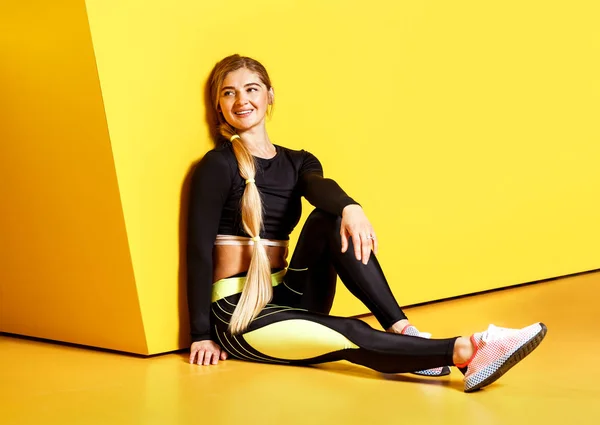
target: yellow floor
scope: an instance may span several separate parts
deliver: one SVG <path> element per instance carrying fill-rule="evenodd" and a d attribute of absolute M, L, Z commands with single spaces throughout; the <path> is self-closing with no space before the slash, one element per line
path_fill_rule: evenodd
<path fill-rule="evenodd" d="M 131 356 L 5 336 L 0 336 L 0 424 L 63 424 L 161 424 L 267 424 L 356 424 L 367 425 L 400 424 L 600 424 L 600 368 L 597 362 L 600 349 L 600 272 L 513 289 L 411 309 L 406 312 L 419 328 L 441 336 L 465 334 L 485 328 L 488 323 L 517 327 L 541 320 L 549 326 L 548 335 L 538 350 L 493 385 L 478 393 L 463 394 L 461 374 L 454 369 L 451 376 L 439 379 L 421 378 L 410 375 L 387 376 L 343 362 L 308 368 L 253 364 L 229 360 L 215 367 L 190 366 L 184 353 L 170 354 L 147 359 Z"/>

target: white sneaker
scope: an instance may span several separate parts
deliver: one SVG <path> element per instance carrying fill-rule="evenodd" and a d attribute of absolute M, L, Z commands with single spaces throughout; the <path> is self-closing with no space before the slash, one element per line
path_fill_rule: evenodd
<path fill-rule="evenodd" d="M 450 374 L 450 368 L 447 366 L 440 367 L 421 371 L 411 372 L 417 375 L 424 376 L 445 376 Z M 409 324 L 402 330 L 401 334 L 406 335 L 419 337 L 428 339 L 432 338 L 430 333 L 419 332 L 415 326 Z"/>
<path fill-rule="evenodd" d="M 543 323 L 537 323 L 521 329 L 502 328 L 490 325 L 486 331 L 472 335 L 471 340 L 476 350 L 468 366 L 464 379 L 464 392 L 472 392 L 490 384 L 495 381 L 529 354 L 538 346 L 546 335 L 547 329 Z"/>

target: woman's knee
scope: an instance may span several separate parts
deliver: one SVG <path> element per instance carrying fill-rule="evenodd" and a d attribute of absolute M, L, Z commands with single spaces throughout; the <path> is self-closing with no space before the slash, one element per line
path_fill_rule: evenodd
<path fill-rule="evenodd" d="M 305 226 L 308 226 L 318 228 L 324 230 L 328 229 L 339 230 L 341 221 L 341 217 L 327 212 L 319 208 L 315 208 L 307 218 Z"/>

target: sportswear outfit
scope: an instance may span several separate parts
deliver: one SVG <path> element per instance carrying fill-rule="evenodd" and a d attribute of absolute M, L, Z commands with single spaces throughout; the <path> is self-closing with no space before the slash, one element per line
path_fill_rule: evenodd
<path fill-rule="evenodd" d="M 255 181 L 264 205 L 262 239 L 286 241 L 301 217 L 301 197 L 305 197 L 316 208 L 307 219 L 287 269 L 272 271 L 273 299 L 250 324 L 245 333 L 234 335 L 228 332 L 228 326 L 244 285 L 244 274 L 213 282 L 213 249 L 218 235 L 249 237 L 242 229 L 240 203 L 247 182 L 239 175 L 237 162 L 229 142 L 207 153 L 192 173 L 187 245 L 188 297 L 192 341 L 211 339 L 216 342 L 234 358 L 280 364 L 313 364 L 331 361 L 346 360 L 386 373 L 414 372 L 453 364 L 452 357 L 456 338 L 432 340 L 413 336 L 388 333 L 374 329 L 361 320 L 328 315 L 334 298 L 336 277 L 340 277 L 347 288 L 369 308 L 384 329 L 406 317 L 396 302 L 375 256 L 371 255 L 367 266 L 355 259 L 351 240 L 347 252 L 341 253 L 340 227 L 342 210 L 355 202 L 333 180 L 324 178 L 321 165 L 315 156 L 304 150 L 298 151 L 275 145 L 276 154 L 272 159 L 255 158 L 257 171 Z"/>

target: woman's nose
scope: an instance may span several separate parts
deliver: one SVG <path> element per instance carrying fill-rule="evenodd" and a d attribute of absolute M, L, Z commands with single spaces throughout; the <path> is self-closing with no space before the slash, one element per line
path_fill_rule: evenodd
<path fill-rule="evenodd" d="M 246 104 L 248 101 L 248 99 L 245 93 L 239 93 L 236 97 L 236 102 L 237 104 L 242 105 Z"/>

